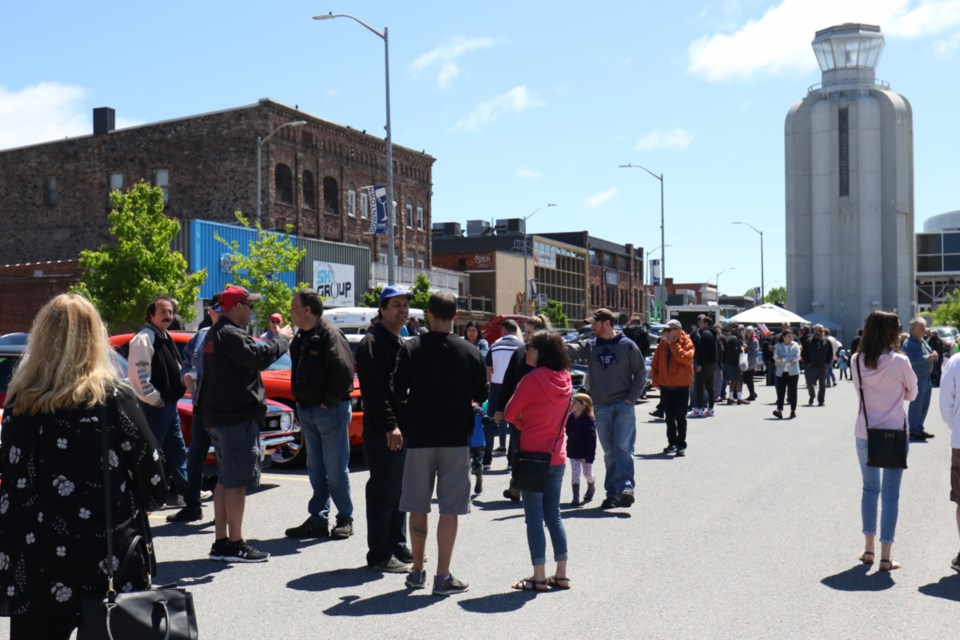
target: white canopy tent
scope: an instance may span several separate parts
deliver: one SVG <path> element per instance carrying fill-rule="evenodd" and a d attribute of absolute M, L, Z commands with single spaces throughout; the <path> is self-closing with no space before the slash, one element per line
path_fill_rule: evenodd
<path fill-rule="evenodd" d="M 774 326 L 776 328 L 783 322 L 806 325 L 810 323 L 804 318 L 786 309 L 770 303 L 766 303 L 741 312 L 729 319 L 729 322 L 743 324 L 752 324 L 761 323 Z"/>

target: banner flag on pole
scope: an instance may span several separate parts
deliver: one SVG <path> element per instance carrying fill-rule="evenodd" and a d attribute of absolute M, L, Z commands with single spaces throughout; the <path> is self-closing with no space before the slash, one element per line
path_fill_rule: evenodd
<path fill-rule="evenodd" d="M 387 231 L 387 226 L 386 189 L 385 185 L 370 185 L 372 186 L 360 187 L 368 192 L 369 211 L 371 224 L 368 233 L 371 234 L 385 234 Z"/>

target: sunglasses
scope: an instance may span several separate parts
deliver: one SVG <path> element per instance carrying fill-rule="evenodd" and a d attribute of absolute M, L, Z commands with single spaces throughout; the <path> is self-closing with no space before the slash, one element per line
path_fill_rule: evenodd
<path fill-rule="evenodd" d="M 255 305 L 255 303 L 247 302 L 241 302 L 237 304 L 239 304 L 245 306 L 250 309 L 254 309 Z"/>

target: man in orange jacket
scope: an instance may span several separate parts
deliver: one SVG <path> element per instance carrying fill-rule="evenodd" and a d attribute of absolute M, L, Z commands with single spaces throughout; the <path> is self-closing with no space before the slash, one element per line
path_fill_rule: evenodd
<path fill-rule="evenodd" d="M 684 332 L 679 321 L 674 319 L 667 322 L 662 332 L 662 338 L 658 345 L 653 357 L 651 368 L 652 385 L 660 389 L 661 402 L 665 415 L 668 446 L 663 450 L 663 454 L 674 454 L 678 457 L 685 457 L 687 424 L 686 415 L 689 391 L 693 378 L 693 364 L 695 348 L 688 334 Z"/>

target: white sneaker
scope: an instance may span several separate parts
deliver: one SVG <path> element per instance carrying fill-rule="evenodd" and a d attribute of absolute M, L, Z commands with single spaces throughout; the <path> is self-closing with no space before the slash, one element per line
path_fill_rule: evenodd
<path fill-rule="evenodd" d="M 705 417 L 713 417 L 715 414 L 714 409 L 710 408 L 704 410 L 702 416 Z"/>
<path fill-rule="evenodd" d="M 687 418 L 697 418 L 702 417 L 703 414 L 699 408 L 695 408 L 688 414 Z"/>

